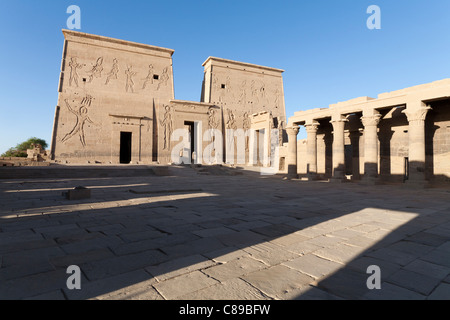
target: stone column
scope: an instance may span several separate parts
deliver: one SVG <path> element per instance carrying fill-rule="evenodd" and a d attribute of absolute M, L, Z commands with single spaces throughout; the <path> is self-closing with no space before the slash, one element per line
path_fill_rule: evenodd
<path fill-rule="evenodd" d="M 332 180 L 337 181 L 343 181 L 345 178 L 345 138 L 344 133 L 345 123 L 349 120 L 342 118 L 330 121 L 333 127 L 333 145 L 332 149 L 333 155 L 332 154 L 333 164 L 333 173 Z"/>
<path fill-rule="evenodd" d="M 422 186 L 426 183 L 425 176 L 425 160 L 426 156 L 425 149 L 425 122 L 426 116 L 431 107 L 427 106 L 421 106 L 420 108 L 412 109 L 414 108 L 404 110 L 409 122 L 409 131 L 408 129 L 409 137 L 409 178 L 407 183 Z"/>
<path fill-rule="evenodd" d="M 307 134 L 307 175 L 309 180 L 313 180 L 317 179 L 317 133 L 319 125 L 318 123 L 313 123 L 311 124 L 306 124 L 305 126 Z"/>
<path fill-rule="evenodd" d="M 286 129 L 286 131 L 288 135 L 288 143 L 287 158 L 288 174 L 288 178 L 292 179 L 293 178 L 297 178 L 298 175 L 297 170 L 297 136 L 299 132 L 300 127 L 291 127 Z"/>
<path fill-rule="evenodd" d="M 360 129 L 357 131 L 350 131 L 349 136 L 351 142 L 353 154 L 352 152 L 352 180 L 360 180 L 361 178 L 360 167 L 361 163 L 360 148 L 360 139 L 362 135 L 362 130 L 364 129 Z"/>
<path fill-rule="evenodd" d="M 381 116 L 380 114 L 376 114 L 371 116 L 363 116 L 361 120 L 364 127 L 364 174 L 363 181 L 369 183 L 374 183 L 378 177 L 378 125 L 380 121 Z"/>

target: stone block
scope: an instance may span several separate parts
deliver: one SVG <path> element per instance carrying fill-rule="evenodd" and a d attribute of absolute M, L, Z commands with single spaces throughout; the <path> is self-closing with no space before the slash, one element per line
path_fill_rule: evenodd
<path fill-rule="evenodd" d="M 64 193 L 62 194 L 69 200 L 79 200 L 90 199 L 91 197 L 91 190 L 87 188 L 83 187 L 77 187 Z"/>

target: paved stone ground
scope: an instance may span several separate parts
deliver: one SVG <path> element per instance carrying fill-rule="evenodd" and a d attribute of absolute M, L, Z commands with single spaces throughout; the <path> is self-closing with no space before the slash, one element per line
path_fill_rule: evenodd
<path fill-rule="evenodd" d="M 450 194 L 448 189 L 412 190 L 390 185 L 362 186 L 354 183 L 332 184 L 321 182 L 284 181 L 279 177 L 265 177 L 248 173 L 236 176 L 199 175 L 192 168 L 172 168 L 176 176 L 162 176 L 79 179 L 0 180 L 0 299 L 98 299 L 237 300 L 262 299 L 450 299 Z M 61 196 L 61 192 L 80 185 L 92 188 L 91 200 L 68 201 Z M 78 265 L 82 271 L 81 290 L 67 290 L 67 269 L 69 265 Z M 370 264 L 381 267 L 381 290 L 369 290 L 366 285 Z"/>

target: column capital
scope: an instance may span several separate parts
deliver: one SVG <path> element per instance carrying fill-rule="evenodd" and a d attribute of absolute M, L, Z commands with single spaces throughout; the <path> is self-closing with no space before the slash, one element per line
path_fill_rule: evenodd
<path fill-rule="evenodd" d="M 372 126 L 376 126 L 379 124 L 381 117 L 380 113 L 375 115 L 369 116 L 365 116 L 361 117 L 361 121 L 364 127 Z"/>
<path fill-rule="evenodd" d="M 427 107 L 422 107 L 418 109 L 411 109 L 413 110 L 406 109 L 402 111 L 407 117 L 407 118 L 410 123 L 413 122 L 421 122 L 425 121 L 428 111 L 432 109 L 430 106 L 425 106 Z"/>
<path fill-rule="evenodd" d="M 295 135 L 296 136 L 298 135 L 300 128 L 301 127 L 296 126 L 294 127 L 290 127 L 286 128 L 286 131 L 289 136 Z"/>
<path fill-rule="evenodd" d="M 333 119 L 329 122 L 332 124 L 337 123 L 344 123 L 349 121 L 349 120 L 345 118 L 343 119 Z"/>
<path fill-rule="evenodd" d="M 319 123 L 309 123 L 304 125 L 305 128 L 307 133 L 317 133 L 318 129 L 320 125 Z"/>

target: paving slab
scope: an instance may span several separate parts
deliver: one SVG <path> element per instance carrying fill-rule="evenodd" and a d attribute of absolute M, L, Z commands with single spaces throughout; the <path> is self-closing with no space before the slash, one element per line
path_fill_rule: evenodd
<path fill-rule="evenodd" d="M 157 291 L 166 299 L 172 300 L 173 299 L 178 299 L 182 296 L 186 296 L 186 295 L 191 293 L 214 285 L 220 282 L 210 277 L 199 271 L 195 271 L 190 273 L 174 278 L 168 280 L 154 285 Z"/>
<path fill-rule="evenodd" d="M 402 269 L 391 275 L 387 280 L 388 282 L 427 296 L 439 285 L 440 279 L 421 274 L 411 271 Z"/>
<path fill-rule="evenodd" d="M 331 274 L 343 268 L 342 264 L 324 259 L 313 254 L 307 254 L 307 255 L 299 257 L 290 261 L 282 263 L 287 266 L 293 269 L 297 270 L 314 278 L 317 279 L 321 278 L 329 274 Z"/>
<path fill-rule="evenodd" d="M 278 265 L 270 268 L 254 272 L 247 275 L 241 278 L 268 296 L 278 299 L 284 299 L 292 291 L 308 285 L 315 280 L 313 278 L 298 271 L 282 265 Z"/>
<path fill-rule="evenodd" d="M 216 265 L 217 263 L 201 255 L 197 254 L 192 256 L 184 257 L 172 260 L 153 266 L 145 268 L 145 270 L 155 277 L 158 281 L 162 281 L 182 275 L 188 273 L 198 270 L 207 268 Z"/>
<path fill-rule="evenodd" d="M 239 278 L 234 278 L 229 280 L 195 292 L 189 294 L 178 298 L 180 300 L 220 300 L 237 301 L 260 300 L 270 300 L 271 298 L 245 281 Z"/>
<path fill-rule="evenodd" d="M 374 289 L 363 295 L 362 298 L 364 300 L 425 300 L 426 296 L 422 295 L 418 293 L 390 283 L 382 282 L 380 290 Z"/>
<path fill-rule="evenodd" d="M 446 300 L 446 301 L 450 300 L 450 284 L 446 283 L 442 283 L 428 296 L 428 300 Z"/>

